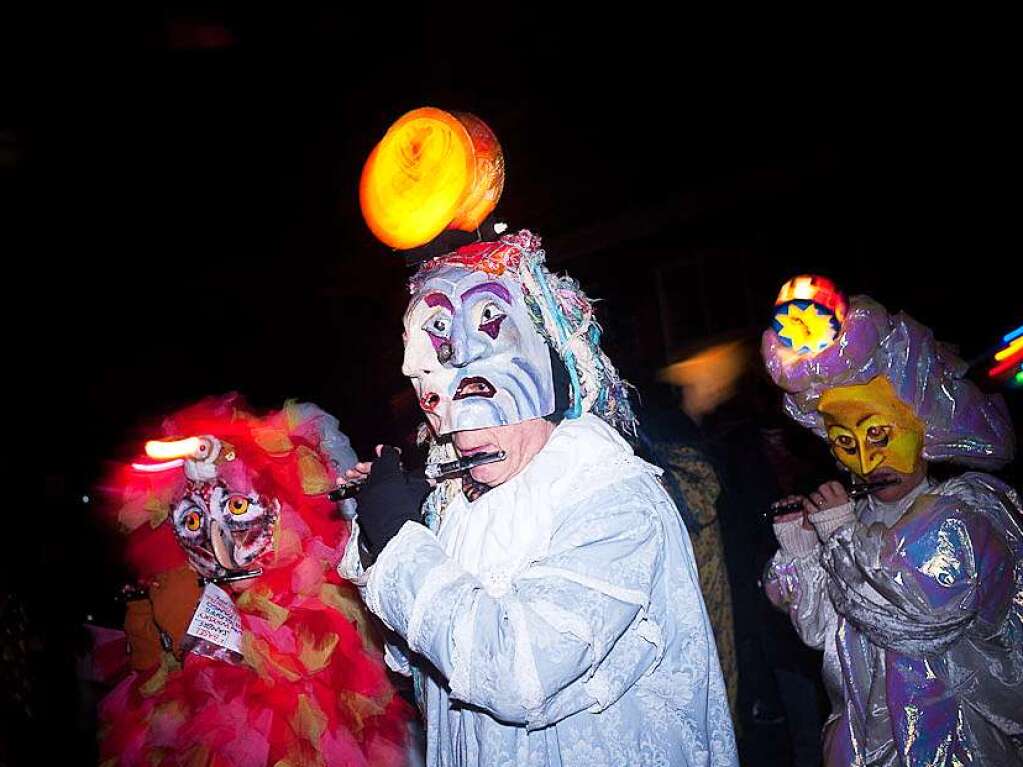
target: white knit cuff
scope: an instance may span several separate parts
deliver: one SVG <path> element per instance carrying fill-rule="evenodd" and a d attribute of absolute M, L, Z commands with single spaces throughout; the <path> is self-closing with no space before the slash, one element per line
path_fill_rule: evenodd
<path fill-rule="evenodd" d="M 805 529 L 802 525 L 802 517 L 773 525 L 774 532 L 783 553 L 794 557 L 805 556 L 818 548 L 819 544 L 817 534 L 812 530 Z"/>
<path fill-rule="evenodd" d="M 816 530 L 818 536 L 822 542 L 827 541 L 834 532 L 841 527 L 856 522 L 853 502 L 850 501 L 840 506 L 815 512 L 810 516 L 810 520 Z"/>

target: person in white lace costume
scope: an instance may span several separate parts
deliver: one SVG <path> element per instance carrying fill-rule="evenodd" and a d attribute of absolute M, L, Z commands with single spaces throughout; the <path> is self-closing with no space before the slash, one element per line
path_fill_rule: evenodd
<path fill-rule="evenodd" d="M 489 482 L 485 492 L 466 493 L 447 484 L 435 489 L 425 504 L 428 526 L 410 518 L 381 548 L 379 526 L 374 526 L 375 560 L 369 567 L 363 537 L 371 520 L 356 523 L 339 572 L 359 585 L 368 606 L 400 639 L 386 647 L 390 668 L 419 678 L 427 731 L 427 762 L 431 765 L 734 765 L 738 763 L 725 689 L 688 537 L 678 511 L 657 479 L 661 471 L 639 459 L 608 421 L 627 421 L 631 414 L 620 388 L 610 393 L 599 388 L 620 383 L 596 343 L 596 332 L 570 354 L 538 326 L 531 329 L 511 317 L 490 337 L 499 348 L 504 330 L 539 333 L 554 352 L 552 364 L 576 365 L 569 397 L 579 408 L 555 425 L 532 417 L 488 425 L 484 416 L 459 410 L 463 396 L 439 403 L 443 417 L 430 419 L 436 431 L 471 418 L 473 429 L 451 431 L 456 448 L 472 443 L 473 435 L 536 427 L 545 438 L 511 476 L 499 463 L 473 472 L 474 485 Z M 487 279 L 485 323 L 507 310 L 506 302 L 544 301 L 522 283 L 547 274 L 536 238 L 517 235 L 488 245 L 485 276 L 463 252 L 427 269 L 442 282 L 421 281 L 406 317 L 406 371 L 414 375 L 423 405 L 436 404 L 437 379 L 459 391 L 458 377 L 474 382 L 500 373 L 488 359 L 489 368 L 448 365 L 454 383 L 429 375 L 460 354 L 462 311 L 472 317 L 469 336 L 481 319 L 458 301 Z M 439 332 L 455 327 L 442 342 L 432 342 L 436 358 L 413 338 L 423 324 Z M 448 313 L 424 316 L 418 307 L 427 295 Z M 563 307 L 533 304 L 535 321 Z M 567 341 L 584 314 L 569 319 L 562 312 Z M 504 420 L 515 402 L 516 390 L 504 399 Z M 495 259 L 508 269 L 495 285 Z M 449 301 L 435 296 L 442 283 Z M 581 293 L 555 300 L 585 300 Z"/>

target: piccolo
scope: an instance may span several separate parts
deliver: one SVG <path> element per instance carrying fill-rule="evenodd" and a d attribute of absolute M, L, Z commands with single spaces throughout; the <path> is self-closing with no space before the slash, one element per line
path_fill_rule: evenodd
<path fill-rule="evenodd" d="M 199 586 L 203 587 L 210 583 L 214 584 L 229 583 L 260 577 L 263 573 L 263 568 L 256 568 L 251 570 L 229 572 L 223 575 L 210 577 L 198 575 L 197 580 Z M 148 598 L 150 592 L 151 584 L 147 583 L 134 583 L 124 585 L 116 599 L 125 602 Z"/>
<path fill-rule="evenodd" d="M 224 575 L 211 577 L 199 576 L 198 581 L 200 586 L 204 586 L 208 584 L 215 584 L 228 583 L 240 581 L 258 577 L 263 574 L 262 568 L 257 568 L 252 570 L 244 571 L 231 572 Z"/>
<path fill-rule="evenodd" d="M 854 483 L 847 491 L 848 498 L 855 500 L 873 493 L 881 489 L 899 483 L 898 479 L 890 478 L 872 482 Z M 795 512 L 803 509 L 802 499 L 788 502 L 777 502 L 771 505 L 769 511 L 764 513 L 765 520 L 771 521 L 778 516 L 787 513 Z"/>
<path fill-rule="evenodd" d="M 506 456 L 505 450 L 486 453 L 480 453 L 459 458 L 455 460 L 428 464 L 423 468 L 423 473 L 426 478 L 432 480 L 439 480 L 444 479 L 462 474 L 476 467 L 505 460 Z M 329 499 L 336 502 L 356 496 L 361 489 L 366 480 L 351 481 L 327 494 Z"/>

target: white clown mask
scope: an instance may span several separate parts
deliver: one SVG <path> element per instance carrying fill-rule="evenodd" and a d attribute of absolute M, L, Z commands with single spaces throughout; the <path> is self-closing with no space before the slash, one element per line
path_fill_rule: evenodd
<path fill-rule="evenodd" d="M 546 343 L 530 317 L 519 282 L 506 271 L 501 276 L 460 265 L 444 265 L 432 271 L 416 288 L 404 317 L 405 349 L 402 372 L 411 379 L 423 411 L 436 434 L 505 425 L 550 415 L 556 407 L 550 354 Z"/>

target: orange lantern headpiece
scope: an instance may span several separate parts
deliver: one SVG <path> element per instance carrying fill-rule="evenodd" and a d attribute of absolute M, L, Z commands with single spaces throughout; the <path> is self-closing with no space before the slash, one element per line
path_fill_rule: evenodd
<path fill-rule="evenodd" d="M 504 182 L 504 161 L 502 151 L 495 135 L 483 121 L 469 113 L 451 113 L 426 106 L 407 113 L 392 125 L 366 161 L 360 183 L 360 204 L 363 216 L 372 233 L 383 243 L 395 249 L 406 250 L 426 244 L 447 229 L 473 232 L 494 209 L 500 197 Z"/>

